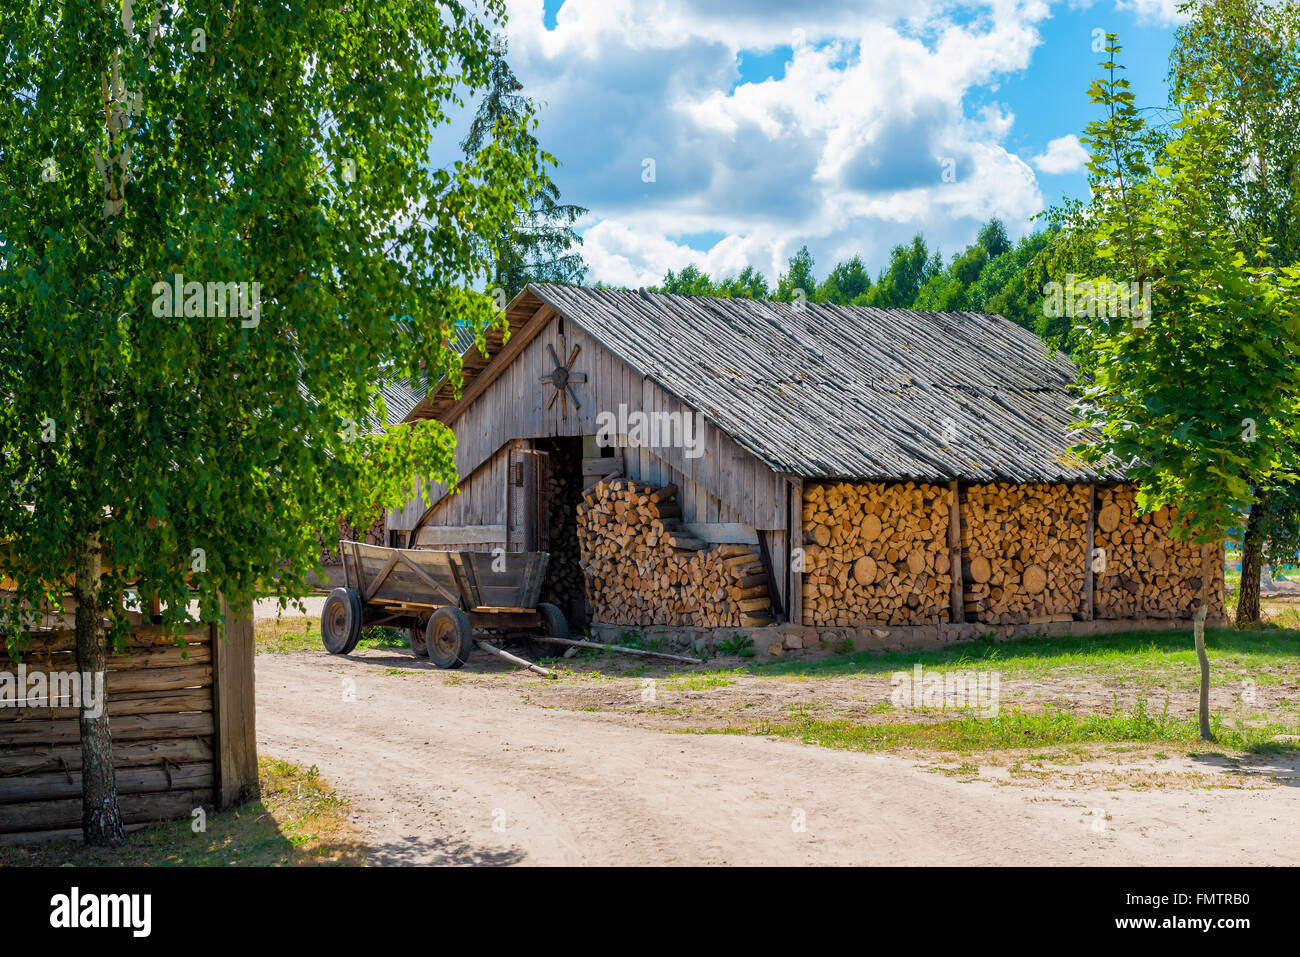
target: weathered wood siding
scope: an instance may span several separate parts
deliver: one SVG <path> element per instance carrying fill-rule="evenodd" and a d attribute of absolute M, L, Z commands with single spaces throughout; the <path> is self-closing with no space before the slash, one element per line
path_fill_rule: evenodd
<path fill-rule="evenodd" d="M 431 500 L 438 503 L 424 524 L 441 526 L 505 524 L 506 445 L 512 439 L 596 435 L 599 412 L 617 413 L 620 403 L 635 411 L 687 414 L 689 410 L 677 399 L 637 373 L 570 322 L 564 321 L 565 333 L 562 343 L 559 328 L 562 319 L 554 316 L 492 384 L 451 422 L 458 441 L 456 456 L 462 494 L 443 497 L 444 489 L 434 488 Z M 626 475 L 643 482 L 679 485 L 684 521 L 696 523 L 738 523 L 761 529 L 786 529 L 786 481 L 707 422 L 702 423 L 703 456 L 689 459 L 681 447 L 624 449 Z M 555 367 L 548 345 L 564 360 L 576 344 L 581 349 L 572 371 L 585 373 L 588 381 L 573 385 L 580 408 L 570 399 L 566 418 L 558 400 L 547 410 L 552 387 L 537 380 Z M 427 509 L 418 496 L 389 515 L 389 528 L 414 529 Z"/>
<path fill-rule="evenodd" d="M 119 797 L 124 823 L 128 826 L 189 815 L 196 807 L 230 807 L 257 793 L 254 709 L 252 617 L 222 606 L 227 618 L 225 634 L 218 639 L 216 624 L 195 624 L 183 630 L 184 645 L 159 625 L 137 624 L 125 641 L 125 649 L 108 657 L 105 684 Z M 77 838 L 81 819 L 81 759 L 78 709 L 69 700 L 50 700 L 47 695 L 22 707 L 0 707 L 0 843 Z M 55 628 L 30 634 L 19 662 L 10 658 L 0 644 L 0 672 L 8 673 L 16 684 L 19 674 L 67 675 L 78 670 L 71 622 L 60 621 Z"/>

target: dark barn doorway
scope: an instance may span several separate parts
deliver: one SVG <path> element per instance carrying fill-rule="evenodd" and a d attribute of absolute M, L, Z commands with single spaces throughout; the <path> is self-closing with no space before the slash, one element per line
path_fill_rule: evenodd
<path fill-rule="evenodd" d="M 583 490 L 582 458 L 584 453 L 582 437 L 560 437 L 535 440 L 534 445 L 538 451 L 545 452 L 550 467 L 545 471 L 545 485 L 539 498 L 539 550 L 550 552 L 548 571 L 542 587 L 540 601 L 553 603 L 561 609 L 572 628 L 578 629 L 589 622 L 584 574 L 581 567 L 577 530 L 577 507 L 580 503 Z"/>

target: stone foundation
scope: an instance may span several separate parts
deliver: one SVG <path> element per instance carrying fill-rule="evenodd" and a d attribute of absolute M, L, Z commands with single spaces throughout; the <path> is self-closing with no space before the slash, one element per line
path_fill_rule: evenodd
<path fill-rule="evenodd" d="M 613 643 L 625 642 L 630 635 L 680 649 L 714 652 L 718 644 L 743 634 L 752 640 L 756 661 L 783 658 L 818 658 L 863 651 L 874 652 L 929 649 L 987 638 L 996 642 L 1035 637 L 1104 635 L 1117 632 L 1185 630 L 1191 641 L 1192 621 L 1188 619 L 1142 619 L 1134 620 L 1103 620 L 996 625 L 978 623 L 900 626 L 883 625 L 825 628 L 787 624 L 750 628 L 689 628 L 654 626 L 639 627 L 594 623 L 590 627 L 594 640 Z M 1207 621 L 1208 627 L 1226 626 L 1227 618 L 1213 615 Z"/>

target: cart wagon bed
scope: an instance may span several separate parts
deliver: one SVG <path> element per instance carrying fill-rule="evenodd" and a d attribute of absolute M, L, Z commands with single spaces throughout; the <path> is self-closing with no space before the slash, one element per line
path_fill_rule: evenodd
<path fill-rule="evenodd" d="M 530 611 L 536 607 L 549 558 L 546 552 L 500 553 L 389 548 L 348 541 L 340 543 L 347 586 L 356 590 L 365 604 L 434 608 L 451 605 L 470 611 L 486 609 Z"/>
<path fill-rule="evenodd" d="M 344 540 L 339 543 L 346 585 L 331 591 L 321 617 L 322 640 L 328 652 L 347 655 L 354 649 L 362 628 L 389 625 L 406 628 L 414 654 L 430 657 L 440 667 L 461 667 L 474 643 L 473 628 L 540 633 L 566 639 L 569 629 L 559 608 L 538 601 L 549 560 L 548 552 L 487 552 L 389 548 Z"/>

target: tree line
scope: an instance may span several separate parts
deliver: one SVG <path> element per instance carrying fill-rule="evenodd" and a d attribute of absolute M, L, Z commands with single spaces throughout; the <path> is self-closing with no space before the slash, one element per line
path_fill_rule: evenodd
<path fill-rule="evenodd" d="M 812 303 L 928 311 L 964 311 L 997 313 L 1044 337 L 1059 336 L 1063 330 L 1044 317 L 1042 287 L 1034 281 L 1036 257 L 1048 246 L 1050 234 L 1039 230 L 1012 244 L 1001 219 L 993 218 L 982 226 L 973 243 L 946 263 L 938 247 L 932 250 L 920 232 L 908 243 L 893 246 L 887 264 L 873 279 L 860 254 L 839 262 L 822 279 L 817 278 L 814 258 L 805 244 L 788 260 L 787 269 L 779 275 L 773 288 L 762 272 L 749 265 L 734 276 L 715 280 L 692 264 L 676 272 L 669 270 L 654 292 L 778 301 L 804 300 Z"/>

